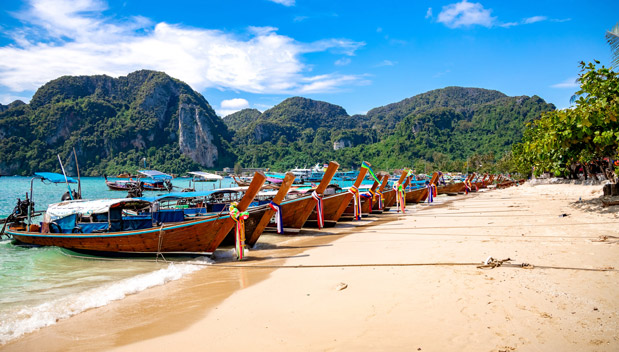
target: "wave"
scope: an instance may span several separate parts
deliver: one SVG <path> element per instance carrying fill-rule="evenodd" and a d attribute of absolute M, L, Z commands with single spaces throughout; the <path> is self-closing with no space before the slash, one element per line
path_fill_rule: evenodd
<path fill-rule="evenodd" d="M 99 287 L 90 289 L 31 307 L 22 307 L 0 313 L 0 346 L 23 335 L 44 327 L 52 325 L 59 321 L 90 309 L 104 306 L 113 301 L 120 300 L 129 295 L 134 294 L 152 287 L 163 285 L 171 281 L 177 280 L 185 275 L 204 268 L 204 260 L 194 264 L 178 263 L 172 263 L 166 268 L 114 282 L 105 284 Z"/>

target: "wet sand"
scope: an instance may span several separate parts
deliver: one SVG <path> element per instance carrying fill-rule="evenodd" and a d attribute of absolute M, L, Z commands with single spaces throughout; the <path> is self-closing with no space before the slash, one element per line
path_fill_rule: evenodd
<path fill-rule="evenodd" d="M 108 351 L 228 350 L 311 351 L 322 350 L 521 351 L 544 350 L 586 351 L 619 351 L 619 259 L 618 206 L 601 208 L 601 186 L 525 184 L 519 187 L 454 197 L 440 196 L 437 203 L 410 206 L 406 215 L 392 213 L 343 224 L 325 231 L 303 231 L 300 236 L 266 236 L 245 262 L 220 262 L 177 281 L 136 294 L 98 309 L 91 310 L 38 331 L 0 348 L 7 351 Z M 495 269 L 476 268 L 489 257 L 513 260 Z"/>

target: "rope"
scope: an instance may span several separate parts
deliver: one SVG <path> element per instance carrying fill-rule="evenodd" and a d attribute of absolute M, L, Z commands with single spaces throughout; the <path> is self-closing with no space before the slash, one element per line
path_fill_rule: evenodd
<path fill-rule="evenodd" d="M 312 197 L 316 202 L 316 209 L 317 223 L 318 229 L 322 229 L 324 226 L 324 222 L 323 203 L 323 199 L 321 195 L 320 195 L 315 191 L 313 191 L 311 195 Z"/>
<path fill-rule="evenodd" d="M 276 203 L 270 200 L 269 207 L 276 212 L 276 216 L 275 216 L 277 228 L 277 232 L 278 234 L 282 234 L 284 233 L 283 220 L 282 210 L 281 205 Z"/>
<path fill-rule="evenodd" d="M 352 193 L 353 195 L 354 216 L 355 220 L 361 220 L 362 214 L 361 206 L 360 193 L 357 187 L 353 185 L 349 188 L 348 192 Z"/>
<path fill-rule="evenodd" d="M 486 269 L 486 264 L 467 262 L 444 262 L 422 263 L 383 263 L 343 264 L 296 265 L 256 265 L 234 264 L 222 264 L 190 261 L 167 261 L 164 263 L 171 263 L 180 262 L 192 265 L 201 265 L 213 268 L 229 269 L 232 268 L 255 269 L 305 269 L 336 268 L 373 267 L 412 267 L 435 266 L 475 266 L 481 269 Z M 618 270 L 612 267 L 604 268 L 587 268 L 569 267 L 534 265 L 526 263 L 516 264 L 510 263 L 506 260 L 502 260 L 500 265 L 488 266 L 487 268 L 505 267 L 531 269 L 544 269 L 567 270 L 583 271 L 604 272 L 617 272 Z M 150 259 L 139 259 L 111 258 L 84 256 L 72 254 L 61 251 L 62 254 L 70 257 L 88 260 L 117 261 L 146 262 L 154 262 L 159 263 L 159 261 Z"/>
<path fill-rule="evenodd" d="M 164 226 L 162 222 L 158 236 L 158 247 L 156 257 L 156 261 L 158 261 L 160 255 L 162 257 L 164 262 L 168 262 L 161 251 L 163 240 L 163 228 Z"/>
<path fill-rule="evenodd" d="M 229 207 L 230 211 L 229 213 L 231 218 L 235 221 L 236 225 L 235 238 L 235 245 L 237 256 L 237 260 L 242 260 L 244 257 L 245 235 L 245 229 L 244 222 L 249 216 L 249 212 L 245 211 L 241 212 L 237 207 L 237 202 L 232 202 Z"/>

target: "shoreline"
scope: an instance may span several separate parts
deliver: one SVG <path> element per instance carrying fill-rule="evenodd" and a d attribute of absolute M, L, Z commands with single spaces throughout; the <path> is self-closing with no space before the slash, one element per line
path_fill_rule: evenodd
<path fill-rule="evenodd" d="M 595 210 L 595 199 L 601 192 L 601 186 L 525 184 L 519 187 L 476 193 L 472 196 L 440 197 L 441 205 L 418 205 L 404 216 L 379 215 L 371 222 L 338 224 L 336 228 L 319 231 L 303 231 L 301 235 L 273 245 L 259 243 L 260 250 L 252 250 L 248 261 L 216 264 L 176 281 L 132 295 L 101 308 L 90 310 L 2 346 L 0 350 L 116 350 L 120 351 L 186 349 L 329 350 L 333 349 L 356 350 L 384 349 L 393 350 L 532 350 L 541 346 L 572 350 L 616 350 L 619 346 L 619 299 L 615 296 L 618 282 L 619 248 L 609 224 L 617 224 L 617 210 Z M 530 270 L 508 266 L 491 269 L 476 269 L 489 255 L 497 259 L 513 258 L 515 263 L 527 262 L 534 266 Z M 226 268 L 222 265 L 251 267 Z M 291 268 L 274 268 L 282 265 L 297 267 Z"/>

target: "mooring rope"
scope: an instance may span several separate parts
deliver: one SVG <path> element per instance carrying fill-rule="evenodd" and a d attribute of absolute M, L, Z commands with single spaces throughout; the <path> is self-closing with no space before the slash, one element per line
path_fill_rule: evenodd
<path fill-rule="evenodd" d="M 229 269 L 237 268 L 250 269 L 311 269 L 334 268 L 376 267 L 413 267 L 436 266 L 474 266 L 479 269 L 493 269 L 499 267 L 521 268 L 528 269 L 548 269 L 601 272 L 617 272 L 618 270 L 613 267 L 603 268 L 590 268 L 568 267 L 554 266 L 534 265 L 527 263 L 515 264 L 517 263 L 511 263 L 512 259 L 508 258 L 506 260 L 479 262 L 443 262 L 421 263 L 372 263 L 342 264 L 280 265 L 271 264 L 265 265 L 210 263 L 206 262 L 184 261 L 170 261 L 166 260 L 165 263 L 175 263 L 193 265 L 200 265 L 212 268 Z M 116 258 L 94 257 L 77 255 L 63 252 L 64 255 L 75 258 L 90 260 L 115 261 L 121 261 L 160 262 L 152 259 L 136 259 Z"/>
<path fill-rule="evenodd" d="M 157 253 L 155 261 L 158 261 L 160 255 L 162 257 L 164 262 L 168 262 L 161 251 L 163 239 L 163 229 L 164 225 L 162 222 L 160 229 L 158 237 L 158 246 Z"/>

